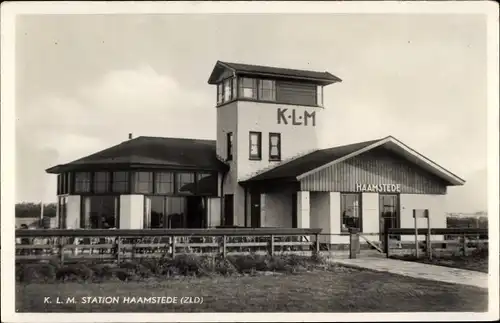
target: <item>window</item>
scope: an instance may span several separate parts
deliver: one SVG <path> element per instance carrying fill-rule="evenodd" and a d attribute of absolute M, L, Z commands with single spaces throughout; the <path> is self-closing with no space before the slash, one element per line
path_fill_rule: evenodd
<path fill-rule="evenodd" d="M 154 196 L 148 196 L 145 198 L 144 217 L 144 228 L 181 228 L 185 227 L 186 211 L 186 198 L 182 197 Z"/>
<path fill-rule="evenodd" d="M 153 191 L 153 173 L 151 172 L 136 172 L 135 175 L 135 186 L 134 191 L 137 193 L 152 193 Z"/>
<path fill-rule="evenodd" d="M 361 215 L 360 200 L 361 194 L 341 194 L 341 213 L 342 217 L 341 222 L 342 220 L 341 226 L 342 232 L 348 232 L 349 228 L 356 228 L 361 230 Z"/>
<path fill-rule="evenodd" d="M 58 200 L 59 207 L 58 208 L 58 227 L 61 229 L 66 229 L 67 227 L 67 197 L 59 197 Z"/>
<path fill-rule="evenodd" d="M 237 77 L 233 77 L 232 80 L 232 95 L 233 99 L 236 99 L 237 97 Z"/>
<path fill-rule="evenodd" d="M 317 97 L 316 102 L 318 106 L 323 106 L 323 86 L 319 85 L 317 87 L 317 93 L 316 91 Z"/>
<path fill-rule="evenodd" d="M 110 179 L 110 174 L 107 172 L 95 172 L 94 175 L 94 180 L 93 184 L 94 192 L 97 193 L 104 193 L 109 191 Z"/>
<path fill-rule="evenodd" d="M 197 194 L 202 195 L 210 195 L 217 196 L 218 194 L 218 174 L 216 173 L 212 173 L 206 172 L 208 173 L 197 173 Z"/>
<path fill-rule="evenodd" d="M 117 228 L 119 225 L 119 197 L 115 196 L 89 196 L 82 198 L 82 208 L 80 226 L 81 228 L 102 229 Z"/>
<path fill-rule="evenodd" d="M 228 133 L 227 134 L 227 161 L 231 161 L 233 157 L 233 134 L 234 133 L 230 132 Z"/>
<path fill-rule="evenodd" d="M 269 160 L 276 161 L 282 160 L 281 159 L 281 142 L 280 137 L 281 139 L 280 133 L 270 133 L 269 136 Z"/>
<path fill-rule="evenodd" d="M 75 175 L 75 193 L 86 193 L 90 192 L 91 174 L 90 172 L 76 172 Z"/>
<path fill-rule="evenodd" d="M 129 191 L 129 173 L 124 171 L 116 171 L 118 172 L 113 172 L 112 187 L 112 191 L 118 193 L 125 193 Z"/>
<path fill-rule="evenodd" d="M 257 81 L 256 79 L 248 78 L 241 78 L 240 81 L 240 97 L 246 98 L 257 99 Z"/>
<path fill-rule="evenodd" d="M 269 101 L 275 101 L 276 99 L 276 90 L 275 81 L 271 80 L 260 80 L 259 83 L 259 98 L 260 100 Z"/>
<path fill-rule="evenodd" d="M 58 175 L 57 176 L 57 195 L 61 195 L 62 193 L 62 184 L 61 180 L 62 175 L 60 174 Z"/>
<path fill-rule="evenodd" d="M 158 194 L 170 194 L 174 193 L 174 174 L 170 172 L 159 172 L 155 174 L 156 178 L 155 179 L 155 192 Z"/>
<path fill-rule="evenodd" d="M 220 82 L 217 86 L 217 104 L 221 104 L 223 101 L 223 84 L 221 83 Z"/>
<path fill-rule="evenodd" d="M 249 137 L 249 158 L 253 160 L 260 160 L 262 155 L 261 150 L 261 133 L 259 132 L 250 132 Z"/>
<path fill-rule="evenodd" d="M 194 173 L 176 173 L 177 191 L 180 194 L 194 194 L 196 193 L 195 186 L 195 178 Z"/>
<path fill-rule="evenodd" d="M 224 82 L 224 102 L 227 102 L 231 100 L 232 98 L 232 79 L 226 79 Z"/>
<path fill-rule="evenodd" d="M 161 196 L 145 196 L 145 201 L 144 208 L 145 206 L 144 219 L 144 228 L 153 228 L 151 229 L 160 228 L 167 228 L 166 218 L 165 197 Z"/>

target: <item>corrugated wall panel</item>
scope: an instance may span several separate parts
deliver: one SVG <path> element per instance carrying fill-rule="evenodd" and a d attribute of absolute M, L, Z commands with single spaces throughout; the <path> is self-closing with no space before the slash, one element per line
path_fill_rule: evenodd
<path fill-rule="evenodd" d="M 316 85 L 312 84 L 298 82 L 282 81 L 276 81 L 276 100 L 278 103 L 282 103 L 313 106 L 316 105 Z"/>
<path fill-rule="evenodd" d="M 356 192 L 356 183 L 365 184 L 401 184 L 401 193 L 414 194 L 446 194 L 446 185 L 441 179 L 387 151 L 375 150 L 358 156 L 326 168 L 302 179 L 301 184 L 301 190 L 308 191 Z"/>

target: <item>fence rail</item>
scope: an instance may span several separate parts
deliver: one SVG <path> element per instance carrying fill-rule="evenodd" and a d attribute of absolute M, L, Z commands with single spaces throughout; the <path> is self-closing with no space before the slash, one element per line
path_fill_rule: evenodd
<path fill-rule="evenodd" d="M 252 251 L 263 252 L 273 255 L 280 251 L 285 252 L 302 252 L 307 251 L 317 255 L 319 251 L 319 235 L 322 229 L 251 228 L 226 228 L 224 229 L 188 229 L 112 230 L 16 230 L 16 261 L 39 260 L 56 260 L 62 263 L 77 261 L 84 259 L 121 262 L 126 259 L 167 256 L 172 257 L 179 253 L 191 252 L 209 254 L 217 254 L 223 257 L 232 254 L 247 253 Z"/>

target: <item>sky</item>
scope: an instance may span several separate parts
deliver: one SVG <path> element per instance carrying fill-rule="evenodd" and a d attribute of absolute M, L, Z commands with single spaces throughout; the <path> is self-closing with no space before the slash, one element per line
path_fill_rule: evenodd
<path fill-rule="evenodd" d="M 320 143 L 322 148 L 385 137 L 391 135 L 467 181 L 463 187 L 449 187 L 446 203 L 447 212 L 473 212 L 486 210 L 487 116 L 486 19 L 483 15 L 405 14 L 175 14 L 137 15 L 34 15 L 17 16 L 16 28 L 16 201 L 41 201 L 52 202 L 56 200 L 56 175 L 45 174 L 45 168 L 71 161 L 127 140 L 128 135 L 216 139 L 215 87 L 206 82 L 217 60 L 330 72 L 344 81 L 325 88 Z"/>

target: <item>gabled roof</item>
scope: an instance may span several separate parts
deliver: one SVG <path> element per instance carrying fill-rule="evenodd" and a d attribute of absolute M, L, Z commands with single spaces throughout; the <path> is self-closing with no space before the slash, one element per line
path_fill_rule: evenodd
<path fill-rule="evenodd" d="M 247 182 L 259 181 L 273 179 L 281 179 L 296 180 L 298 176 L 322 166 L 330 162 L 377 142 L 379 140 L 374 140 L 370 141 L 362 142 L 348 145 L 318 150 L 312 152 L 287 162 L 285 162 L 271 169 L 242 182 L 242 183 Z"/>
<path fill-rule="evenodd" d="M 233 75 L 240 75 L 283 78 L 286 79 L 302 80 L 323 85 L 327 85 L 338 82 L 343 80 L 328 72 L 322 72 L 307 70 L 302 70 L 276 67 L 235 63 L 218 61 L 215 66 L 208 81 L 209 84 L 216 84 L 221 74 L 228 70 L 232 72 Z"/>
<path fill-rule="evenodd" d="M 315 151 L 309 154 L 277 166 L 276 167 L 242 182 L 262 181 L 272 179 L 292 179 L 300 181 L 301 179 L 328 167 L 359 155 L 370 150 L 380 147 L 387 149 L 406 159 L 440 178 L 444 180 L 450 185 L 462 185 L 466 182 L 459 177 L 430 160 L 404 144 L 394 137 L 390 136 L 385 138 L 348 145 L 325 149 Z"/>
<path fill-rule="evenodd" d="M 195 169 L 211 171 L 223 171 L 227 170 L 228 166 L 218 159 L 216 153 L 216 142 L 213 140 L 208 140 L 173 138 L 151 137 L 142 136 L 121 143 L 117 145 L 66 164 L 55 166 L 46 170 L 49 173 L 60 173 L 65 171 L 81 169 L 87 167 L 111 167 L 119 165 L 125 167 L 159 167 L 185 169 Z"/>

